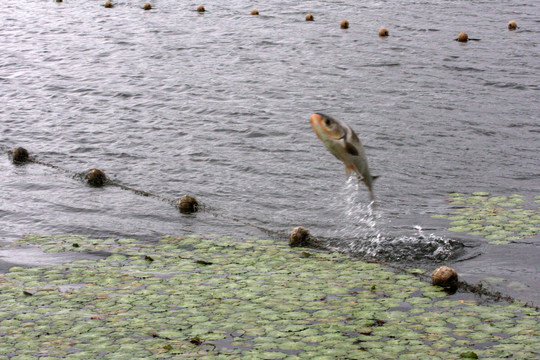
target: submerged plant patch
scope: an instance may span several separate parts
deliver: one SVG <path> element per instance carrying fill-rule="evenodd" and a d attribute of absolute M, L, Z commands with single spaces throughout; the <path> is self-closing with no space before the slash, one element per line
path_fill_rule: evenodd
<path fill-rule="evenodd" d="M 448 299 L 442 290 L 418 279 L 411 274 L 396 274 L 378 264 L 352 260 L 343 255 L 312 251 L 305 257 L 306 250 L 292 248 L 267 240 L 254 239 L 241 241 L 228 237 L 187 235 L 165 237 L 157 244 L 140 243 L 133 239 L 90 239 L 80 236 L 29 236 L 13 245 L 37 246 L 48 251 L 106 251 L 112 254 L 103 260 L 83 260 L 59 266 L 26 268 L 14 267 L 0 277 L 0 359 L 54 358 L 77 359 L 168 359 L 172 358 L 205 359 L 449 359 L 465 358 L 498 359 L 502 358 L 531 359 L 540 357 L 539 312 L 522 304 L 479 305 L 475 302 Z"/>
<path fill-rule="evenodd" d="M 485 192 L 477 192 L 470 195 L 455 193 L 450 194 L 450 204 L 460 207 L 446 215 L 436 215 L 432 217 L 449 219 L 450 223 L 449 231 L 464 232 L 470 235 L 483 237 L 491 244 L 507 244 L 511 242 L 533 237 L 540 233 L 540 213 L 537 205 L 535 209 L 529 209 L 524 206 L 525 200 L 523 196 L 518 194 L 507 196 L 491 196 Z M 538 204 L 540 196 L 536 196 L 534 202 Z"/>

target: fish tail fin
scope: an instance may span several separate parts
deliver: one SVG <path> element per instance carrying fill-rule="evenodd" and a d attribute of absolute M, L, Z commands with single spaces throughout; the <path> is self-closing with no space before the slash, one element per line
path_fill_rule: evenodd
<path fill-rule="evenodd" d="M 364 182 L 367 187 L 369 191 L 370 200 L 373 205 L 375 204 L 375 198 L 373 190 L 373 185 L 374 181 L 380 176 L 371 176 L 368 178 L 366 178 Z"/>
<path fill-rule="evenodd" d="M 373 191 L 371 187 L 367 188 L 369 189 L 370 201 L 374 203 L 375 201 L 375 197 Z"/>

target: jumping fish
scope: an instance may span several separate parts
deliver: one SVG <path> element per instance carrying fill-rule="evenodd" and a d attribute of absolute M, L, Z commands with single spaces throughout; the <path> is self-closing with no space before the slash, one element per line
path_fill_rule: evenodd
<path fill-rule="evenodd" d="M 358 180 L 363 182 L 368 187 L 371 201 L 374 201 L 374 196 L 372 188 L 373 182 L 378 176 L 371 176 L 369 170 L 366 156 L 362 145 L 356 133 L 344 122 L 320 113 L 316 113 L 311 116 L 310 121 L 315 133 L 333 155 L 344 163 L 346 168 L 346 175 L 348 179 L 353 172 L 356 173 Z"/>

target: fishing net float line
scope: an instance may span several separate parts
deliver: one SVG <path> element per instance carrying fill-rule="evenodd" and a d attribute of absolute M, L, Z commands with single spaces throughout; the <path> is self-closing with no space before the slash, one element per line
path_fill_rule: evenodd
<path fill-rule="evenodd" d="M 162 196 L 143 190 L 138 189 L 122 184 L 107 177 L 104 171 L 94 168 L 87 171 L 78 172 L 47 162 L 40 160 L 36 157 L 31 155 L 24 147 L 18 147 L 13 150 L 9 150 L 5 145 L 0 145 L 1 151 L 8 154 L 14 165 L 23 165 L 26 163 L 32 163 L 48 167 L 61 172 L 71 175 L 72 178 L 84 182 L 93 187 L 114 186 L 133 193 L 140 196 L 154 198 L 167 203 L 178 208 L 181 213 L 186 214 L 202 211 L 214 216 L 230 220 L 252 227 L 256 228 L 277 238 L 288 238 L 289 234 L 283 231 L 273 230 L 251 222 L 232 216 L 224 215 L 214 208 L 201 203 L 193 196 L 185 194 L 178 199 L 173 199 Z"/>

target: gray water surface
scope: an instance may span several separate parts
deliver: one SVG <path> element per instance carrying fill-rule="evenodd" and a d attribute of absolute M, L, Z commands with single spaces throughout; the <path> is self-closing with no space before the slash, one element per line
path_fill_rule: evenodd
<path fill-rule="evenodd" d="M 183 216 L 170 204 L 115 187 L 89 188 L 68 173 L 35 164 L 14 167 L 7 155 L 0 158 L 0 239 L 10 240 L 28 233 L 68 233 L 107 237 L 132 237 L 153 240 L 164 234 L 191 232 L 232 234 L 240 237 L 269 235 L 259 228 L 285 233 L 298 224 L 308 228 L 313 235 L 328 239 L 339 250 L 386 257 L 413 267 L 435 268 L 442 260 L 433 256 L 435 243 L 465 279 L 475 282 L 491 276 L 521 283 L 523 287 L 499 288 L 523 300 L 540 303 L 539 238 L 502 246 L 487 245 L 485 240 L 445 231 L 446 224 L 432 220 L 430 215 L 449 212 L 448 193 L 483 191 L 498 195 L 523 194 L 530 203 L 539 194 L 540 72 L 540 3 L 531 1 L 406 1 L 382 2 L 270 1 L 258 8 L 260 16 L 249 15 L 253 5 L 234 0 L 221 4 L 207 4 L 204 15 L 193 11 L 198 4 L 164 0 L 153 2 L 153 11 L 143 11 L 139 1 L 117 1 L 114 9 L 106 9 L 97 1 L 8 1 L 0 14 L 0 134 L 3 153 L 22 145 L 40 160 L 76 172 L 100 167 L 113 181 L 169 199 L 192 193 L 213 211 Z M 367 206 L 368 192 L 345 181 L 344 166 L 326 150 L 310 128 L 309 116 L 318 110 L 348 122 L 364 143 L 372 174 L 381 175 L 374 187 L 378 205 L 374 212 Z M 461 30 L 480 41 L 454 42 Z M 376 33 L 383 26 L 389 29 L 390 37 L 381 39 Z M 510 32 L 505 25 L 515 19 L 520 29 Z M 351 22 L 348 30 L 338 28 L 342 18 Z M 308 11 L 316 17 L 314 22 L 303 21 Z"/>

